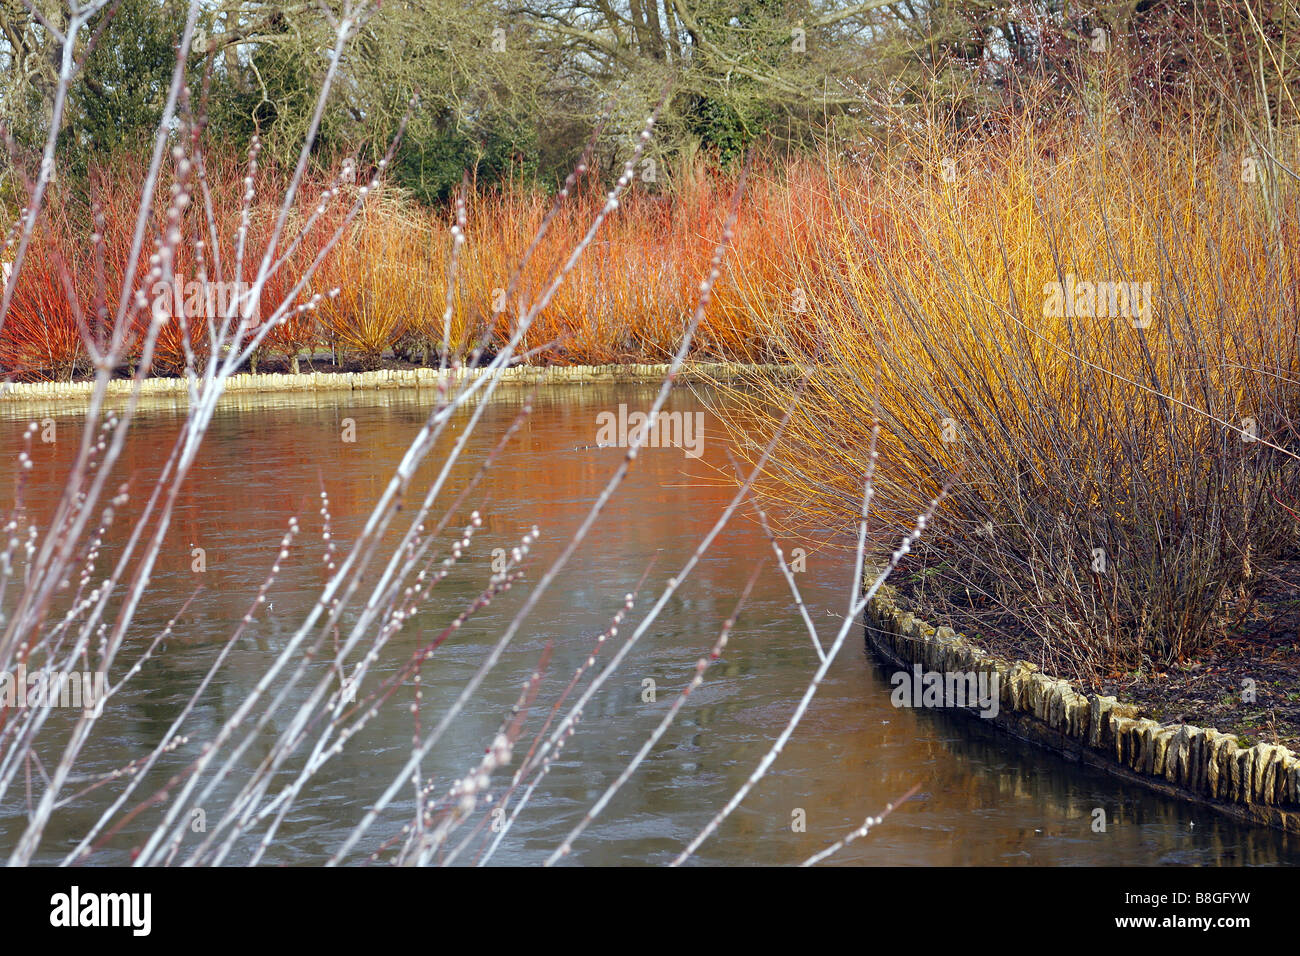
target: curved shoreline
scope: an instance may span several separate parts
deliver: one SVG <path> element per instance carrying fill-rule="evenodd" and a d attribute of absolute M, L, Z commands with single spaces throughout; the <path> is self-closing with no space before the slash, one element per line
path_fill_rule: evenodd
<path fill-rule="evenodd" d="M 949 627 L 935 628 L 901 607 L 895 590 L 886 586 L 869 603 L 865 612 L 865 643 L 884 661 L 907 670 L 918 664 L 932 673 L 971 672 L 998 676 L 999 710 L 988 722 L 1016 737 L 1160 793 L 1208 807 L 1238 819 L 1300 834 L 1300 757 L 1285 747 L 1260 743 L 1248 748 L 1239 746 L 1235 736 L 1187 724 L 1164 726 L 1153 720 L 1138 717 L 1135 705 L 1121 703 L 1114 697 L 1080 693 L 1070 682 L 1045 675 L 1033 663 L 995 658 Z M 950 706 L 974 716 L 975 708 Z"/>
<path fill-rule="evenodd" d="M 444 375 L 472 379 L 495 373 L 503 384 L 530 385 L 542 382 L 553 385 L 661 383 L 670 366 L 666 364 L 626 364 L 587 366 L 515 366 L 500 370 L 471 369 L 445 374 L 435 368 L 385 369 L 367 372 L 250 373 L 238 373 L 225 381 L 224 392 L 255 393 L 389 389 L 435 389 Z M 31 382 L 0 384 L 0 402 L 10 402 L 88 399 L 95 386 L 93 381 L 72 382 Z M 794 366 L 702 362 L 684 365 L 678 372 L 677 381 L 738 380 L 759 374 L 798 375 Z M 139 383 L 141 396 L 189 397 L 189 381 L 184 378 L 146 378 Z M 107 396 L 128 396 L 136 384 L 132 378 L 109 381 Z"/>

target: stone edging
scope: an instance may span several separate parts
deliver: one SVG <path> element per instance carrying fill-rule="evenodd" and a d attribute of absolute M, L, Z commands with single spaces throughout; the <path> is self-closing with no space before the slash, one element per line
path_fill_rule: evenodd
<path fill-rule="evenodd" d="M 419 368 L 354 373 L 238 374 L 226 379 L 225 392 L 243 393 L 373 389 L 435 388 L 440 378 L 439 369 Z M 589 366 L 515 366 L 498 372 L 503 384 L 612 384 L 661 382 L 669 367 L 665 363 Z M 95 383 L 88 382 L 45 382 L 0 384 L 0 401 L 16 401 L 66 399 L 88 399 Z M 759 374 L 783 375 L 796 374 L 788 366 L 721 363 L 684 365 L 678 374 L 678 381 L 736 380 Z M 188 382 L 182 378 L 147 378 L 140 383 L 141 395 L 188 397 Z M 133 383 L 129 378 L 108 383 L 108 396 L 130 395 Z M 473 379 L 487 374 L 483 369 L 474 369 L 457 373 Z"/>
<path fill-rule="evenodd" d="M 948 627 L 932 627 L 901 608 L 895 589 L 883 587 L 865 609 L 866 641 L 879 655 L 904 668 L 919 664 L 928 671 L 998 674 L 999 713 L 988 721 L 1020 738 L 1168 795 L 1202 804 L 1237 818 L 1300 833 L 1300 758 L 1286 747 L 1262 744 L 1242 748 L 1234 736 L 1189 725 L 1163 726 L 1155 720 L 1137 717 L 1137 708 L 1109 696 L 1082 695 L 1067 681 L 1046 676 L 1032 662 L 999 660 Z"/>

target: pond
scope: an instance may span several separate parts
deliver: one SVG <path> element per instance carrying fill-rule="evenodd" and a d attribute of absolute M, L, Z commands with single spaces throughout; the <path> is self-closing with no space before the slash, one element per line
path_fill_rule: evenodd
<path fill-rule="evenodd" d="M 1277 864 L 1287 859 L 1295 840 L 1161 797 L 1019 743 L 964 717 L 891 706 L 889 677 L 864 650 L 859 623 L 794 737 L 770 773 L 694 858 L 698 864 L 792 864 L 822 850 L 917 784 L 921 792 L 879 827 L 829 860 L 828 864 L 957 865 L 1040 864 Z M 162 773 L 181 767 L 243 700 L 300 622 L 321 582 L 320 487 L 328 491 L 336 546 L 353 540 L 399 457 L 427 414 L 429 394 L 411 392 L 324 392 L 293 396 L 228 398 L 216 416 L 198 467 L 186 485 L 133 638 L 142 644 L 179 613 L 176 635 L 112 704 L 83 757 L 81 773 L 104 773 L 147 754 L 158 742 L 257 593 L 291 515 L 305 529 L 293 557 L 189 724 L 190 741 Z M 762 567 L 723 655 L 644 764 L 575 845 L 567 862 L 592 865 L 662 864 L 672 859 L 739 787 L 787 721 L 818 660 L 762 531 L 750 517 L 738 514 L 621 668 L 587 707 L 577 731 L 490 863 L 535 865 L 544 859 L 637 751 L 709 648 L 756 565 Z M 550 641 L 555 648 L 523 741 L 527 741 L 623 600 L 650 569 L 630 621 L 634 624 L 689 555 L 733 493 L 725 433 L 707 408 L 719 397 L 682 388 L 672 395 L 669 411 L 706 415 L 699 458 L 679 448 L 647 448 L 601 521 L 424 767 L 442 788 L 477 763 Z M 534 523 L 542 530 L 526 580 L 536 580 L 584 515 L 623 453 L 596 440 L 600 413 L 648 407 L 653 391 L 640 386 L 566 386 L 540 391 L 532 414 L 472 498 L 485 520 L 469 554 L 386 651 L 377 676 L 389 675 L 483 589 L 494 548 L 511 548 Z M 390 706 L 308 785 L 264 863 L 322 863 L 399 771 L 411 751 L 412 721 L 409 686 L 399 706 Z M 36 446 L 27 503 L 38 523 L 49 515 L 81 431 L 75 407 L 0 405 L 1 478 L 9 489 L 20 434 L 32 418 L 54 418 L 57 441 Z M 476 614 L 423 668 L 424 724 L 440 717 L 524 598 L 526 582 Z M 808 551 L 798 583 L 825 639 L 832 635 L 851 595 L 852 559 L 845 549 L 785 540 Z M 146 487 L 184 420 L 181 407 L 160 401 L 141 411 L 121 467 L 134 488 Z M 58 813 L 42 847 L 42 862 L 60 861 L 113 795 L 105 786 Z M 526 392 L 509 388 L 494 399 L 454 483 L 464 483 L 518 411 Z M 363 841 L 354 863 L 395 834 L 414 811 L 409 790 Z M 148 813 L 127 824 L 92 861 L 123 864 L 148 827 Z M 22 829 L 24 797 L 11 792 L 0 809 L 0 856 L 8 854 Z M 1106 810 L 1106 832 L 1092 832 L 1094 808 Z M 254 746 L 242 758 L 250 769 L 262 757 Z M 357 440 L 343 441 L 348 418 Z"/>

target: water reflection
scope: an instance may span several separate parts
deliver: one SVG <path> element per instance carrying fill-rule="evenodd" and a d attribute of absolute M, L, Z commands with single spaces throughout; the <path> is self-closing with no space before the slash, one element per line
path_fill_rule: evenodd
<path fill-rule="evenodd" d="M 772 773 L 699 853 L 702 863 L 793 863 L 829 845 L 919 781 L 923 793 L 829 864 L 1276 864 L 1290 858 L 1295 842 L 1271 831 L 1248 828 L 1045 755 L 969 720 L 891 707 L 888 681 L 853 639 Z M 133 683 L 86 752 L 85 771 L 107 771 L 145 754 L 158 742 L 253 599 L 290 517 L 301 516 L 306 533 L 293 559 L 189 724 L 192 743 L 160 767 L 160 777 L 180 769 L 242 701 L 301 619 L 321 583 L 318 490 L 327 489 L 339 546 L 354 538 L 402 451 L 426 416 L 432 395 L 393 391 L 232 396 L 217 413 L 201 463 L 185 488 L 135 633 L 146 641 L 192 597 L 176 636 Z M 654 864 L 669 861 L 740 785 L 784 725 L 816 664 L 815 654 L 759 528 L 742 516 L 724 533 L 615 678 L 591 701 L 581 726 L 494 859 L 498 863 L 539 863 L 635 753 L 710 645 L 757 561 L 764 567 L 727 650 L 653 754 L 578 843 L 570 860 L 587 864 Z M 647 449 L 597 529 L 557 582 L 474 702 L 445 738 L 425 770 L 447 784 L 476 762 L 549 640 L 556 649 L 539 700 L 552 701 L 631 588 L 651 568 L 634 620 L 686 558 L 731 496 L 725 438 L 709 416 L 703 458 L 691 460 L 678 449 Z M 472 552 L 389 648 L 376 677 L 386 679 L 484 586 L 494 547 L 511 548 L 534 522 L 543 529 L 531 578 L 556 554 L 622 456 L 618 449 L 594 448 L 599 412 L 648 406 L 652 392 L 635 387 L 567 386 L 537 393 L 533 414 L 472 499 L 487 519 Z M 284 827 L 268 863 L 320 862 L 390 781 L 410 751 L 410 688 L 313 781 Z M 29 502 L 35 521 L 46 521 L 80 433 L 79 418 L 64 408 L 31 408 L 0 404 L 0 480 L 9 480 L 18 438 L 30 417 L 55 417 L 59 441 L 37 446 Z M 426 714 L 441 714 L 524 598 L 518 588 L 473 618 L 423 669 Z M 145 488 L 181 424 L 181 405 L 157 399 L 143 410 L 120 469 L 135 490 Z M 841 551 L 811 550 L 800 584 L 813 617 L 829 635 L 848 598 L 851 563 Z M 512 386 L 491 404 L 444 501 L 468 480 L 530 392 Z M 47 839 L 47 860 L 81 834 L 112 795 L 105 787 L 63 814 Z M 125 862 L 147 823 L 143 819 L 115 837 L 102 862 Z M 12 800 L 0 808 L 0 853 L 11 847 L 24 809 Z M 392 836 L 414 810 L 408 800 L 370 835 L 368 850 Z M 693 414 L 706 408 L 698 396 L 680 389 L 668 408 Z M 416 478 L 418 493 L 436 476 L 437 451 Z M 1107 811 L 1107 833 L 1090 831 L 1096 807 Z M 658 687 L 655 703 L 642 701 L 647 678 Z M 250 768 L 266 754 L 253 746 L 242 760 Z M 193 571 L 194 548 L 205 552 L 206 571 Z M 343 441 L 347 418 L 355 425 L 356 442 Z M 806 819 L 806 833 L 791 829 L 797 815 Z"/>

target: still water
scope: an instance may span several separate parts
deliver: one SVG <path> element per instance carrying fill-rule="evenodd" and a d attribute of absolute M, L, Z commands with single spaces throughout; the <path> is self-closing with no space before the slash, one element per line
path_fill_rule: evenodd
<path fill-rule="evenodd" d="M 1169 801 L 990 731 L 976 720 L 891 706 L 888 677 L 864 650 L 859 623 L 790 744 L 762 783 L 697 854 L 696 863 L 791 865 L 828 846 L 916 784 L 921 792 L 872 832 L 824 865 L 1277 864 L 1291 861 L 1296 841 Z M 428 413 L 429 394 L 343 392 L 225 399 L 185 489 L 136 628 L 139 641 L 148 640 L 189 601 L 176 635 L 117 699 L 83 756 L 82 772 L 103 773 L 149 753 L 180 710 L 262 584 L 289 518 L 298 515 L 305 529 L 295 554 L 188 727 L 190 741 L 170 767 L 181 766 L 245 698 L 320 592 L 319 493 L 329 492 L 335 543 L 343 549 L 356 535 L 401 454 Z M 645 763 L 576 844 L 567 862 L 591 865 L 663 864 L 672 858 L 739 787 L 785 724 L 817 664 L 815 652 L 761 530 L 751 517 L 739 513 L 625 663 L 586 709 L 578 730 L 491 862 L 534 865 L 544 859 L 637 751 L 706 653 L 756 565 L 762 568 L 722 657 Z M 555 651 L 519 752 L 627 593 L 650 570 L 625 635 L 689 555 L 731 496 L 726 435 L 708 409 L 717 396 L 678 389 L 668 410 L 706 416 L 703 455 L 691 458 L 679 448 L 647 449 L 603 518 L 425 767 L 443 789 L 477 762 L 550 641 Z M 653 392 L 637 387 L 565 385 L 536 395 L 533 413 L 471 499 L 486 519 L 470 553 L 387 650 L 376 677 L 389 675 L 483 589 L 494 548 L 511 548 L 533 523 L 543 534 L 527 579 L 539 578 L 621 459 L 619 449 L 596 447 L 599 413 L 648 407 Z M 390 706 L 312 781 L 264 862 L 295 865 L 323 862 L 394 777 L 410 753 L 411 716 L 406 706 Z M 37 445 L 27 504 L 35 521 L 48 516 L 80 434 L 79 417 L 67 406 L 0 405 L 0 486 L 12 489 L 13 460 L 28 420 L 54 418 L 58 441 Z M 525 583 L 482 611 L 439 649 L 423 671 L 426 727 L 440 716 L 521 604 Z M 851 557 L 842 549 L 786 540 L 809 551 L 798 584 L 826 642 L 850 599 Z M 161 401 L 141 412 L 120 471 L 138 490 L 157 472 L 184 419 L 181 407 Z M 107 786 L 62 811 L 46 838 L 41 860 L 58 861 L 112 798 Z M 493 400 L 454 484 L 463 485 L 519 411 L 525 391 L 509 389 Z M 99 863 L 124 863 L 148 826 L 145 813 L 93 858 Z M 408 795 L 367 836 L 355 861 L 394 835 L 414 811 Z M 0 859 L 8 855 L 21 829 L 23 802 L 11 794 L 0 807 Z M 1092 832 L 1095 808 L 1106 810 L 1106 832 Z M 193 571 L 194 548 L 203 548 L 207 570 Z M 264 755 L 251 748 L 244 758 L 250 769 Z M 357 441 L 341 440 L 349 418 Z"/>

